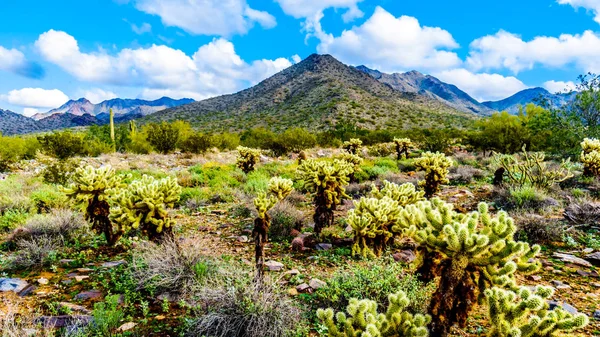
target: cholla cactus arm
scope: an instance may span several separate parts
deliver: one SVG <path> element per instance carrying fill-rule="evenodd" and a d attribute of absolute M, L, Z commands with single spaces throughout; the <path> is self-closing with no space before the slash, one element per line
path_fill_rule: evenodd
<path fill-rule="evenodd" d="M 347 220 L 349 225 L 353 228 L 355 240 L 352 251 L 353 255 L 361 255 L 365 257 L 369 257 L 380 256 L 387 246 L 388 241 L 393 237 L 392 229 L 398 220 L 400 211 L 398 202 L 388 197 L 384 197 L 381 199 L 363 197 L 357 202 L 355 202 L 355 208 L 350 211 Z"/>
<path fill-rule="evenodd" d="M 317 317 L 328 329 L 326 336 L 333 337 L 424 337 L 428 336 L 427 325 L 431 320 L 429 316 L 417 314 L 413 315 L 404 310 L 409 305 L 409 300 L 404 292 L 400 291 L 398 293 L 389 295 L 388 297 L 390 304 L 386 313 L 378 313 L 376 302 L 369 300 L 363 300 L 351 299 L 347 309 L 348 316 L 342 312 L 335 314 L 332 309 L 321 309 L 317 310 Z"/>
<path fill-rule="evenodd" d="M 394 138 L 393 141 L 394 142 L 396 146 L 397 158 L 399 160 L 403 158 L 407 158 L 409 154 L 409 149 L 413 146 L 413 142 L 408 138 Z"/>
<path fill-rule="evenodd" d="M 356 138 L 353 138 L 348 141 L 345 141 L 342 146 L 348 152 L 355 155 L 358 154 L 359 151 L 362 145 L 362 141 L 361 140 Z"/>
<path fill-rule="evenodd" d="M 248 173 L 254 170 L 254 166 L 258 163 L 261 154 L 260 150 L 241 146 L 237 146 L 238 155 L 236 164 L 244 173 Z"/>
<path fill-rule="evenodd" d="M 524 286 L 514 291 L 497 288 L 486 289 L 485 295 L 488 306 L 488 314 L 492 327 L 487 336 L 492 337 L 511 337 L 515 336 L 526 337 L 539 337 L 562 336 L 566 333 L 580 329 L 586 326 L 589 320 L 585 314 L 571 314 L 559 307 L 549 311 L 547 301 L 552 295 L 552 288 L 542 287 L 537 287 L 534 292 Z"/>
<path fill-rule="evenodd" d="M 581 144 L 582 152 L 580 156 L 580 160 L 584 166 L 584 175 L 589 176 L 600 176 L 600 140 L 593 138 L 585 138 Z"/>
<path fill-rule="evenodd" d="M 289 179 L 277 177 L 270 178 L 268 185 L 268 193 L 274 196 L 279 200 L 285 199 L 293 190 L 293 180 Z"/>
<path fill-rule="evenodd" d="M 400 206 L 406 206 L 410 204 L 414 204 L 419 201 L 424 200 L 424 191 L 417 191 L 414 185 L 410 183 L 407 183 L 400 185 L 387 181 L 383 181 L 383 187 L 379 190 L 374 184 L 371 193 L 372 197 L 379 198 L 388 197 L 393 200 L 397 201 Z"/>
<path fill-rule="evenodd" d="M 425 171 L 425 180 L 420 182 L 419 185 L 424 187 L 425 195 L 429 197 L 438 191 L 441 184 L 449 183 L 449 181 L 447 177 L 449 168 L 453 165 L 453 161 L 442 153 L 436 152 L 437 153 L 425 152 L 421 157 L 415 160 L 415 166 L 418 170 Z"/>
<path fill-rule="evenodd" d="M 511 184 L 519 186 L 528 185 L 532 185 L 541 188 L 547 188 L 573 177 L 572 166 L 569 160 L 564 160 L 558 167 L 552 168 L 548 166 L 548 162 L 545 161 L 545 154 L 541 152 L 530 153 L 526 151 L 524 146 L 520 159 L 515 155 L 501 155 L 497 154 L 494 158 L 494 165 L 504 169 L 504 174 L 508 177 Z"/>
<path fill-rule="evenodd" d="M 157 180 L 150 176 L 144 175 L 141 180 L 137 180 L 131 183 L 127 189 L 123 189 L 117 192 L 111 200 L 115 207 L 111 209 L 110 217 L 112 221 L 118 224 L 125 230 L 140 228 L 143 232 L 147 233 L 151 240 L 156 241 L 160 241 L 164 236 L 164 232 L 167 231 L 167 235 L 171 234 L 172 221 L 169 217 L 167 208 L 172 208 L 180 198 L 181 188 L 175 179 L 171 177 Z"/>

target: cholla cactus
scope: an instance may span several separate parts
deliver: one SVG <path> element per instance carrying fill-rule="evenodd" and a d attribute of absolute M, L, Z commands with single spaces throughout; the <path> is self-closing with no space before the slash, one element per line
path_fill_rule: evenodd
<path fill-rule="evenodd" d="M 393 141 L 396 145 L 397 159 L 400 160 L 403 158 L 408 158 L 409 153 L 409 149 L 413 146 L 413 142 L 408 138 L 394 138 Z"/>
<path fill-rule="evenodd" d="M 63 189 L 67 196 L 73 199 L 78 203 L 85 206 L 85 218 L 92 223 L 92 229 L 99 234 L 104 234 L 108 244 L 113 245 L 116 243 L 123 233 L 121 229 L 115 229 L 109 218 L 110 210 L 110 206 L 108 200 L 110 191 L 127 186 L 122 183 L 122 177 L 115 174 L 115 170 L 110 166 L 104 166 L 97 169 L 91 166 L 83 168 L 77 168 L 72 178 L 72 182 L 69 187 Z"/>
<path fill-rule="evenodd" d="M 342 146 L 348 153 L 356 155 L 359 151 L 362 145 L 362 141 L 361 140 L 356 138 L 353 138 L 348 141 L 345 141 Z"/>
<path fill-rule="evenodd" d="M 350 300 L 347 310 L 348 315 L 343 312 L 334 313 L 333 309 L 321 309 L 317 310 L 317 317 L 327 328 L 327 332 L 325 336 L 332 337 L 380 337 L 384 336 L 397 337 L 424 337 L 428 336 L 427 325 L 431 320 L 430 316 L 418 314 L 414 315 L 405 311 L 406 307 L 410 304 L 409 300 L 404 292 L 400 292 L 388 295 L 389 305 L 386 314 L 377 312 L 377 303 L 371 300 L 359 300 L 354 298 Z"/>
<path fill-rule="evenodd" d="M 353 255 L 361 255 L 364 257 L 373 257 L 380 256 L 386 247 L 388 242 L 393 236 L 392 229 L 397 223 L 400 213 L 400 209 L 398 202 L 386 196 L 380 199 L 374 198 L 362 198 L 357 202 L 355 202 L 355 208 L 349 211 L 347 220 L 348 224 L 352 227 L 354 234 L 354 243 L 352 247 L 352 251 Z"/>
<path fill-rule="evenodd" d="M 447 177 L 449 168 L 453 165 L 453 161 L 442 153 L 438 152 L 434 153 L 427 151 L 420 158 L 416 159 L 414 163 L 418 171 L 419 170 L 425 171 L 425 180 L 420 182 L 419 185 L 424 187 L 426 197 L 430 197 L 439 190 L 439 186 L 449 182 Z"/>
<path fill-rule="evenodd" d="M 254 166 L 258 163 L 261 154 L 260 150 L 241 146 L 237 146 L 238 155 L 236 164 L 244 173 L 248 173 L 254 170 Z"/>
<path fill-rule="evenodd" d="M 560 166 L 553 168 L 548 167 L 548 162 L 545 161 L 545 156 L 544 152 L 528 153 L 523 146 L 521 160 L 514 155 L 496 155 L 494 159 L 495 165 L 505 170 L 503 175 L 509 178 L 510 183 L 519 186 L 530 185 L 541 188 L 547 188 L 573 177 L 571 170 L 571 164 L 570 159 L 563 160 Z"/>
<path fill-rule="evenodd" d="M 258 215 L 254 222 L 254 228 L 252 233 L 255 243 L 256 280 L 261 283 L 263 278 L 264 254 L 264 246 L 268 239 L 267 235 L 269 230 L 271 219 L 268 212 L 277 202 L 286 198 L 293 190 L 293 182 L 289 179 L 274 177 L 269 180 L 268 193 L 260 193 L 254 200 L 254 204 L 256 208 Z"/>
<path fill-rule="evenodd" d="M 349 174 L 349 182 L 351 183 L 355 182 L 355 174 L 361 171 L 361 165 L 363 162 L 363 158 L 355 154 L 349 153 L 341 153 L 337 155 L 334 158 L 345 161 L 346 162 L 352 165 L 353 169 L 353 172 Z"/>
<path fill-rule="evenodd" d="M 313 218 L 315 223 L 315 231 L 318 235 L 325 226 L 333 224 L 334 218 L 333 212 L 341 202 L 343 198 L 349 198 L 345 191 L 345 187 L 349 182 L 349 176 L 353 171 L 353 166 L 345 161 L 336 159 L 332 160 L 323 160 L 319 161 L 310 159 L 303 162 L 298 168 L 298 178 L 304 181 L 306 189 L 313 194 L 313 201 L 315 205 L 315 213 Z"/>
<path fill-rule="evenodd" d="M 485 295 L 488 306 L 488 315 L 493 328 L 488 332 L 488 337 L 537 337 L 566 336 L 571 332 L 585 327 L 590 319 L 584 314 L 572 314 L 559 307 L 550 310 L 547 301 L 553 294 L 552 288 L 546 287 L 536 287 L 534 291 L 522 286 L 515 292 L 498 288 L 486 289 Z"/>
<path fill-rule="evenodd" d="M 111 208 L 110 219 L 121 227 L 125 231 L 132 229 L 141 229 L 143 233 L 147 234 L 151 241 L 160 242 L 167 236 L 172 236 L 172 228 L 173 222 L 169 217 L 167 209 L 173 207 L 180 197 L 181 189 L 175 178 L 169 177 L 157 180 L 150 176 L 144 175 L 141 180 L 137 180 L 128 185 L 128 187 L 117 192 L 111 200 L 115 207 Z"/>
<path fill-rule="evenodd" d="M 493 218 L 489 213 L 487 204 L 480 203 L 477 211 L 466 215 L 457 213 L 453 209 L 452 205 L 435 198 L 429 201 L 421 201 L 414 205 L 409 205 L 401 210 L 399 223 L 404 228 L 410 228 L 404 233 L 413 237 L 425 250 L 424 262 L 418 272 L 431 278 L 441 276 L 440 283 L 432 299 L 429 313 L 433 316 L 432 333 L 436 336 L 446 336 L 451 326 L 457 323 L 461 326 L 465 325 L 467 316 L 476 299 L 477 289 L 481 294 L 487 287 L 496 286 L 516 288 L 514 272 L 532 273 L 539 269 L 540 263 L 533 258 L 540 252 L 540 247 L 536 245 L 531 247 L 525 242 L 515 242 L 513 238 L 516 230 L 515 222 L 503 211 Z"/>
<path fill-rule="evenodd" d="M 383 187 L 379 189 L 373 184 L 371 195 L 376 198 L 380 199 L 386 196 L 398 202 L 399 206 L 405 206 L 410 204 L 414 204 L 419 201 L 424 200 L 424 191 L 417 191 L 414 185 L 410 183 L 407 183 L 400 185 L 387 181 L 383 181 Z"/>
<path fill-rule="evenodd" d="M 580 160 L 584 166 L 584 170 L 583 174 L 586 176 L 600 176 L 600 140 L 593 138 L 585 138 L 581 144 L 582 152 L 580 156 Z"/>

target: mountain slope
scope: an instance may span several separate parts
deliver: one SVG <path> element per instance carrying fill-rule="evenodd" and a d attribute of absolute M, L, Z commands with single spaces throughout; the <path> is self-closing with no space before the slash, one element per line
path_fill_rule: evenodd
<path fill-rule="evenodd" d="M 441 125 L 457 125 L 474 116 L 460 112 L 428 97 L 412 93 L 402 93 L 356 69 L 345 65 L 329 55 L 321 55 L 313 54 L 304 60 L 280 72 L 252 87 L 234 94 L 221 96 L 169 109 L 147 116 L 144 120 L 151 121 L 184 119 L 203 129 L 212 131 L 239 130 L 260 126 L 281 130 L 291 126 L 300 126 L 318 130 L 328 127 L 341 120 L 349 119 L 366 128 L 406 128 L 414 126 Z"/>
<path fill-rule="evenodd" d="M 40 127 L 36 121 L 31 118 L 12 112 L 12 111 L 0 109 L 0 132 L 4 135 L 11 135 L 39 131 Z"/>
<path fill-rule="evenodd" d="M 380 72 L 380 71 L 371 69 L 365 66 L 358 66 L 357 69 L 366 73 L 381 82 L 387 84 L 393 88 L 402 92 L 415 93 L 430 97 L 450 106 L 460 111 L 484 115 L 492 114 L 493 110 L 474 99 L 454 85 L 443 82 L 432 76 L 423 74 L 417 71 L 412 71 L 404 73 L 397 73 L 389 74 Z"/>
<path fill-rule="evenodd" d="M 553 94 L 543 88 L 537 87 L 535 88 L 525 89 L 503 100 L 483 102 L 482 104 L 496 111 L 507 111 L 512 114 L 518 114 L 520 106 L 524 106 L 530 103 L 535 103 L 539 98 L 547 100 L 554 106 L 557 107 L 562 105 L 573 99 L 576 93 L 569 93 Z"/>

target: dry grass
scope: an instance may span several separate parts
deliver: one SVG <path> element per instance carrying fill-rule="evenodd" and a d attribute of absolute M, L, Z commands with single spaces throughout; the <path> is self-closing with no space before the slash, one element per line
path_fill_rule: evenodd
<path fill-rule="evenodd" d="M 2 310 L 0 310 L 0 337 L 49 337 L 54 336 L 54 332 L 50 329 L 45 329 L 35 322 L 36 315 L 22 307 L 21 301 L 5 298 L 2 304 Z"/>

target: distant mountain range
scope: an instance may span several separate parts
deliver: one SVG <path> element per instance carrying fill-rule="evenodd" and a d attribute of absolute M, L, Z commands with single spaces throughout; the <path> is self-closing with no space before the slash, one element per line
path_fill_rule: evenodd
<path fill-rule="evenodd" d="M 157 100 L 151 101 L 136 99 L 113 99 L 104 101 L 98 104 L 94 104 L 84 98 L 69 101 L 59 108 L 51 110 L 45 113 L 37 114 L 30 118 L 7 110 L 0 110 L 0 132 L 6 135 L 46 131 L 81 126 L 87 126 L 96 124 L 100 125 L 109 123 L 109 110 L 112 109 L 115 115 L 115 122 L 123 122 L 140 118 L 160 110 L 194 102 L 194 99 L 180 99 L 178 100 L 164 97 Z"/>
<path fill-rule="evenodd" d="M 268 78 L 254 86 L 236 93 L 212 98 L 196 102 L 191 99 L 176 100 L 166 97 L 153 101 L 134 99 L 113 99 L 95 104 L 84 98 L 69 101 L 60 107 L 29 118 L 0 108 L 0 132 L 7 135 L 109 123 L 108 110 L 113 109 L 116 123 L 138 118 L 143 122 L 181 119 L 188 121 L 201 130 L 212 131 L 236 131 L 261 126 L 277 130 L 283 130 L 289 127 L 303 127 L 318 130 L 330 127 L 341 121 L 350 120 L 362 127 L 371 129 L 384 128 L 403 128 L 433 126 L 458 126 L 470 119 L 505 110 L 513 114 L 518 113 L 520 107 L 543 97 L 557 107 L 572 99 L 575 94 L 553 94 L 542 88 L 526 89 L 500 101 L 479 102 L 457 87 L 416 71 L 388 74 L 362 66 L 354 67 L 345 65 L 329 55 L 313 54 L 304 60 Z"/>

